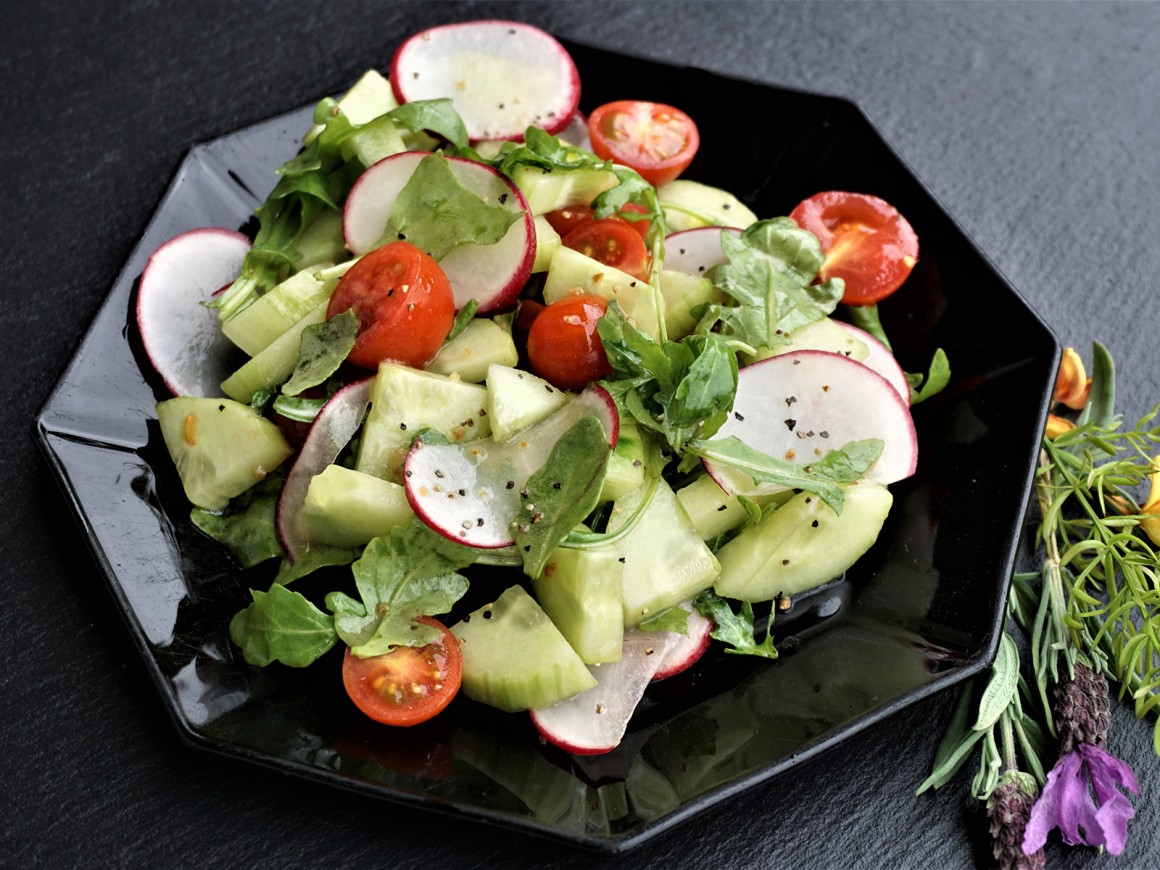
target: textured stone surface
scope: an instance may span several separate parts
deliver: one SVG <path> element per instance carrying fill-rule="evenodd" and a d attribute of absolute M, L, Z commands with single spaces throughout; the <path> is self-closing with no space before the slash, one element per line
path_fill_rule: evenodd
<path fill-rule="evenodd" d="M 78 4 L 8 0 L 0 11 L 6 46 L 0 57 L 0 91 L 7 134 L 0 141 L 6 266 L 0 322 L 8 368 L 0 426 L 10 450 L 2 466 L 7 506 L 0 543 L 4 593 L 0 695 L 0 777 L 5 793 L 0 852 L 11 866 L 588 866 L 971 866 L 983 857 L 981 816 L 966 801 L 967 774 L 934 795 L 916 797 L 954 698 L 934 697 L 851 739 L 845 746 L 704 814 L 618 862 L 353 796 L 186 748 L 179 742 L 57 487 L 29 437 L 31 421 L 67 362 L 187 146 L 337 90 L 368 66 L 384 63 L 397 39 L 428 23 L 493 16 L 525 19 L 574 40 L 752 79 L 847 96 L 858 101 L 920 178 L 1066 343 L 1085 350 L 1093 337 L 1108 343 L 1120 365 L 1120 407 L 1132 417 L 1160 398 L 1155 329 L 1160 323 L 1160 250 L 1152 220 L 1160 192 L 1160 5 L 1114 4 L 467 3 L 261 2 Z M 1144 792 L 1121 860 L 1049 846 L 1048 866 L 1145 866 L 1160 863 L 1160 804 L 1149 730 L 1117 705 L 1107 747 L 1133 765 Z M 735 122 L 777 128 L 794 120 L 748 116 Z"/>

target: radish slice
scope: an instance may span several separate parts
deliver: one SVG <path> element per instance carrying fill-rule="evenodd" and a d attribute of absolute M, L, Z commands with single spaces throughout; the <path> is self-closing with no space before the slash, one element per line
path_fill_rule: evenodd
<path fill-rule="evenodd" d="M 867 345 L 869 352 L 868 357 L 860 362 L 882 375 L 896 390 L 908 407 L 910 403 L 910 388 L 904 372 L 891 351 L 875 337 L 859 328 L 841 321 L 833 321 Z"/>
<path fill-rule="evenodd" d="M 222 397 L 221 383 L 232 373 L 234 361 L 233 345 L 223 336 L 217 312 L 202 305 L 239 276 L 243 260 L 251 245 L 250 239 L 238 232 L 216 228 L 201 228 L 182 233 L 159 247 L 150 257 L 140 278 L 136 313 L 139 332 L 147 356 L 167 387 L 175 396 Z"/>
<path fill-rule="evenodd" d="M 883 452 L 863 477 L 866 481 L 887 484 L 913 475 L 917 461 L 917 436 L 909 410 L 892 385 L 873 369 L 839 354 L 813 350 L 801 350 L 765 359 L 740 370 L 733 410 L 715 438 L 735 436 L 758 451 L 805 465 L 817 458 L 852 441 L 870 438 L 883 440 Z M 706 469 L 726 492 L 770 493 L 786 489 L 776 485 L 749 486 L 734 469 L 705 460 Z"/>
<path fill-rule="evenodd" d="M 345 386 L 331 397 L 319 412 L 283 485 L 276 508 L 276 531 L 290 563 L 294 564 L 309 549 L 309 542 L 300 527 L 299 519 L 312 478 L 332 464 L 360 427 L 369 404 L 374 377 L 369 377 Z"/>
<path fill-rule="evenodd" d="M 680 636 L 674 632 L 633 630 L 625 633 L 621 659 L 616 662 L 588 666 L 598 682 L 595 687 L 550 706 L 530 711 L 533 723 L 547 741 L 573 754 L 591 755 L 609 752 L 619 744 L 630 720 L 648 685 Z"/>
<path fill-rule="evenodd" d="M 713 622 L 703 615 L 693 607 L 691 602 L 685 602 L 679 606 L 686 608 L 690 611 L 687 623 L 687 636 L 674 632 L 675 640 L 664 654 L 652 679 L 654 681 L 662 680 L 682 672 L 698 661 L 710 645 Z"/>
<path fill-rule="evenodd" d="M 732 227 L 713 226 L 696 228 L 673 233 L 665 238 L 665 251 L 664 268 L 699 276 L 704 275 L 711 267 L 727 262 L 727 258 L 721 247 L 721 234 L 725 229 L 740 235 L 740 230 Z"/>
<path fill-rule="evenodd" d="M 403 102 L 450 97 L 473 141 L 504 139 L 522 141 L 527 126 L 539 126 L 554 134 L 564 128 L 575 113 L 580 97 L 580 78 L 573 60 L 560 43 L 544 31 L 522 23 L 494 20 L 486 20 L 435 27 L 415 34 L 397 49 L 391 61 L 389 77 L 398 101 Z"/>
<path fill-rule="evenodd" d="M 616 445 L 619 422 L 614 400 L 603 388 L 594 385 L 547 418 L 503 442 L 487 440 L 445 445 L 425 445 L 417 441 L 406 457 L 404 472 L 406 494 L 415 513 L 431 528 L 450 539 L 468 546 L 490 549 L 505 547 L 514 543 L 509 527 L 520 511 L 520 492 L 531 475 L 544 465 L 557 441 L 581 418 L 595 413 L 603 424 L 611 447 Z"/>
<path fill-rule="evenodd" d="M 449 165 L 457 181 L 478 196 L 492 198 L 497 188 L 508 192 L 495 203 L 514 213 L 523 213 L 498 243 L 491 245 L 464 244 L 450 251 L 439 263 L 451 283 L 457 310 L 474 299 L 479 301 L 478 313 L 482 314 L 512 305 L 530 276 L 535 257 L 536 237 L 534 220 L 523 195 L 515 184 L 484 164 L 465 159 L 448 157 Z M 404 152 L 383 159 L 364 172 L 353 186 L 343 209 L 343 237 L 351 251 L 360 256 L 380 245 L 396 199 L 428 152 Z"/>

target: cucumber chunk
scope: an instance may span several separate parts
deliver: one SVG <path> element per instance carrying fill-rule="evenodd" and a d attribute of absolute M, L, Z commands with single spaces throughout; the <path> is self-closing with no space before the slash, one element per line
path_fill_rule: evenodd
<path fill-rule="evenodd" d="M 791 343 L 770 348 L 760 348 L 756 355 L 740 354 L 740 361 L 746 365 L 774 356 L 800 350 L 819 350 L 840 354 L 861 363 L 869 357 L 869 346 L 831 318 L 823 318 L 791 332 L 788 336 Z"/>
<path fill-rule="evenodd" d="M 315 277 L 319 267 L 313 266 L 292 275 L 222 324 L 222 331 L 233 343 L 251 357 L 257 356 L 330 297 L 337 281 L 324 282 Z"/>
<path fill-rule="evenodd" d="M 620 420 L 617 445 L 610 457 L 599 498 L 600 502 L 611 501 L 626 495 L 644 484 L 644 444 L 637 425 L 625 415 L 621 415 Z"/>
<path fill-rule="evenodd" d="M 532 274 L 546 272 L 549 268 L 554 254 L 562 246 L 561 237 L 543 215 L 535 216 L 534 222 L 536 235 L 536 246 L 535 257 L 532 268 Z"/>
<path fill-rule="evenodd" d="M 554 256 L 546 278 L 543 293 L 544 300 L 548 305 L 575 292 L 592 294 L 610 301 L 617 300 L 628 318 L 640 329 L 655 339 L 659 337 L 659 323 L 656 300 L 652 286 L 648 283 L 569 248 L 560 247 Z"/>
<path fill-rule="evenodd" d="M 285 382 L 293 372 L 298 361 L 302 333 L 305 327 L 325 322 L 328 302 L 323 302 L 257 355 L 247 362 L 222 383 L 221 387 L 226 395 L 242 403 L 249 403 L 257 391 L 271 390 Z"/>
<path fill-rule="evenodd" d="M 518 432 L 551 415 L 568 401 L 569 395 L 533 374 L 504 365 L 492 365 L 486 373 L 486 410 L 493 438 L 497 442 L 505 441 Z"/>
<path fill-rule="evenodd" d="M 391 528 L 408 525 L 413 515 L 402 485 L 333 464 L 311 479 L 300 516 L 306 539 L 313 542 L 346 548 L 360 547 L 376 537 L 389 535 Z"/>
<path fill-rule="evenodd" d="M 623 641 L 622 592 L 624 567 L 617 549 L 609 547 L 586 549 L 557 549 L 533 584 L 536 596 L 544 610 L 583 661 L 588 664 L 617 661 L 621 655 Z"/>
<path fill-rule="evenodd" d="M 720 301 L 721 295 L 709 279 L 704 277 L 666 269 L 661 271 L 659 287 L 665 303 L 665 319 L 667 335 L 670 340 L 676 341 L 690 334 L 698 322 L 691 312 L 696 306 Z"/>
<path fill-rule="evenodd" d="M 490 319 L 480 318 L 471 321 L 458 336 L 445 344 L 425 370 L 442 375 L 457 375 L 463 381 L 470 383 L 479 383 L 485 380 L 489 367 L 493 365 L 514 366 L 518 361 L 519 355 L 510 332 Z"/>
<path fill-rule="evenodd" d="M 494 602 L 475 611 L 451 629 L 460 643 L 463 657 L 463 691 L 469 698 L 509 712 L 546 706 L 593 687 L 596 681 L 575 651 L 538 604 L 522 587 L 512 586 Z"/>
<path fill-rule="evenodd" d="M 193 505 L 210 510 L 221 510 L 234 498 L 262 480 L 293 452 L 276 425 L 260 416 L 248 406 L 227 399 L 213 398 L 180 397 L 158 403 L 156 410 L 164 442 L 176 467 L 188 499 Z"/>
<path fill-rule="evenodd" d="M 622 604 L 625 627 L 632 627 L 648 617 L 691 598 L 714 583 L 720 569 L 718 561 L 691 524 L 669 486 L 660 479 L 653 499 L 638 522 L 616 546 L 625 560 L 624 591 Z M 642 487 L 615 502 L 608 530 L 613 532 L 632 515 L 643 499 L 647 487 Z"/>
<path fill-rule="evenodd" d="M 397 107 L 398 103 L 389 80 L 373 69 L 366 71 L 354 85 L 336 102 L 353 125 L 361 125 Z M 323 125 L 314 125 L 308 130 L 303 139 L 303 144 L 307 145 L 323 131 Z"/>
<path fill-rule="evenodd" d="M 685 179 L 678 179 L 658 188 L 657 195 L 661 203 L 668 233 L 704 226 L 720 226 L 745 228 L 759 219 L 753 212 L 731 193 L 711 186 Z"/>
<path fill-rule="evenodd" d="M 714 479 L 706 474 L 676 491 L 676 497 L 694 527 L 703 540 L 708 541 L 741 525 L 747 518 L 747 512 L 735 495 L 727 494 Z"/>
<path fill-rule="evenodd" d="M 380 366 L 371 395 L 371 408 L 364 425 L 356 467 L 359 471 L 389 480 L 394 478 L 415 435 L 425 428 L 437 430 L 454 443 L 486 438 L 492 433 L 485 406 L 487 393 L 484 387 L 390 362 L 384 362 Z"/>
<path fill-rule="evenodd" d="M 615 174 L 602 170 L 570 170 L 552 171 L 528 165 L 521 165 L 514 170 L 513 180 L 524 195 L 533 216 L 542 215 L 571 205 L 588 205 L 598 196 L 618 183 Z"/>
<path fill-rule="evenodd" d="M 782 595 L 792 596 L 825 583 L 839 576 L 858 560 L 875 542 L 892 504 L 892 495 L 885 486 L 863 483 L 847 487 L 843 511 L 838 515 L 816 496 L 807 492 L 799 493 L 754 526 L 743 531 L 718 552 L 722 574 L 714 585 L 719 595 L 746 601 L 766 601 Z"/>

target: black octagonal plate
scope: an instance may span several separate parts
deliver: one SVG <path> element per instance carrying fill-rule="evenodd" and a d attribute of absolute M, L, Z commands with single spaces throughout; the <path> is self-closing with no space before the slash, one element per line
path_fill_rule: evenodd
<path fill-rule="evenodd" d="M 276 180 L 272 170 L 295 153 L 312 109 L 301 109 L 191 149 L 94 324 L 38 420 L 38 436 L 182 736 L 190 743 L 373 795 L 516 828 L 611 852 L 629 848 L 720 800 L 752 787 L 921 697 L 973 675 L 990 663 L 1059 351 L 1054 337 L 940 207 L 852 103 L 570 45 L 584 80 L 584 110 L 623 96 L 621 82 L 637 82 L 633 96 L 679 105 L 698 121 L 704 142 L 687 176 L 734 191 L 761 216 L 785 215 L 803 197 L 827 188 L 872 192 L 895 204 L 919 232 L 921 258 L 905 289 L 879 307 L 903 367 L 919 371 L 942 346 L 952 362 L 954 381 L 943 394 L 913 410 L 921 445 L 917 475 L 893 488 L 896 503 L 878 544 L 839 582 L 797 603 L 777 622 L 782 657 L 774 663 L 709 653 L 692 671 L 651 687 L 622 745 L 608 756 L 576 758 L 542 746 L 526 716 L 501 714 L 461 698 L 432 722 L 406 731 L 377 727 L 352 709 L 340 687 L 337 652 L 307 670 L 248 667 L 228 640 L 226 624 L 264 575 L 244 576 L 217 545 L 191 528 L 184 498 L 157 431 L 153 406 L 164 394 L 133 345 L 134 284 L 149 254 L 170 236 L 200 226 L 241 227 Z"/>

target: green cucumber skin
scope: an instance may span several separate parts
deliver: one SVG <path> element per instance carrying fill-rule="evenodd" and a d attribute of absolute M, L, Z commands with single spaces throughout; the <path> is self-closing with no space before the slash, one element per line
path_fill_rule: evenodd
<path fill-rule="evenodd" d="M 615 547 L 595 549 L 558 549 L 532 584 L 541 606 L 585 664 L 617 661 L 621 657 L 623 642 L 622 598 L 624 566 Z"/>
<path fill-rule="evenodd" d="M 780 596 L 793 596 L 828 582 L 850 568 L 875 542 L 892 505 L 892 497 L 887 487 L 864 483 L 848 487 L 842 513 L 838 514 L 809 492 L 800 493 L 723 546 L 717 554 L 721 564 L 721 574 L 714 586 L 719 595 L 745 601 L 767 601 Z"/>
<path fill-rule="evenodd" d="M 517 168 L 513 175 L 513 180 L 523 194 L 533 216 L 543 215 L 568 206 L 588 205 L 598 196 L 618 183 L 615 174 L 606 171 L 591 169 L 551 172 L 535 167 L 525 165 Z"/>
<path fill-rule="evenodd" d="M 630 628 L 652 615 L 689 599 L 712 585 L 720 570 L 719 562 L 694 528 L 667 483 L 660 479 L 653 500 L 637 524 L 616 546 L 625 561 L 624 590 L 622 605 L 625 628 Z M 615 502 L 609 530 L 615 531 L 617 522 L 622 522 L 633 513 L 643 493 L 643 488 Z"/>
<path fill-rule="evenodd" d="M 461 645 L 463 660 L 463 692 L 471 699 L 511 712 L 547 706 L 595 686 L 597 682 L 584 663 L 535 600 L 520 585 L 508 588 L 494 603 L 480 608 L 450 629 Z"/>
<path fill-rule="evenodd" d="M 276 425 L 261 417 L 248 406 L 223 398 L 180 397 L 158 403 L 156 411 L 163 438 L 183 485 L 187 498 L 195 506 L 211 510 L 221 510 L 234 498 L 262 480 L 294 452 Z"/>

